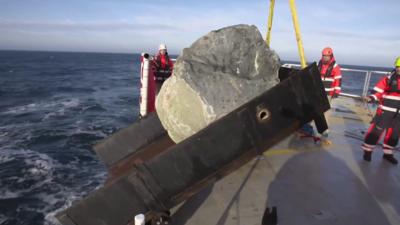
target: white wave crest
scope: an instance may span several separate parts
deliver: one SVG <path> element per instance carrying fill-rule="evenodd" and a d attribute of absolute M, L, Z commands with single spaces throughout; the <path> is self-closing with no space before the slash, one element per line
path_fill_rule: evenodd
<path fill-rule="evenodd" d="M 65 112 L 65 110 L 77 107 L 80 105 L 80 100 L 77 98 L 71 98 L 73 99 L 68 99 L 61 101 L 42 102 L 32 103 L 25 105 L 13 107 L 9 108 L 2 112 L 0 112 L 0 114 L 7 115 L 18 115 L 26 113 L 33 113 L 41 111 L 50 111 L 54 112 L 63 113 Z"/>

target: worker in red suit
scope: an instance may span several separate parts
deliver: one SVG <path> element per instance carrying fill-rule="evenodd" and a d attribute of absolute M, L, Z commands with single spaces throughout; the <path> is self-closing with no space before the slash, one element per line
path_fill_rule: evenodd
<path fill-rule="evenodd" d="M 374 88 L 375 93 L 364 98 L 368 102 L 377 102 L 379 105 L 374 118 L 369 128 L 362 146 L 364 153 L 363 157 L 365 161 L 371 161 L 372 152 L 375 146 L 384 132 L 385 131 L 383 150 L 384 151 L 383 158 L 384 159 L 393 164 L 399 164 L 393 154 L 393 150 L 398 142 L 400 130 L 400 114 L 399 116 L 400 107 L 400 56 L 395 62 L 395 69 L 390 74 L 379 81 Z"/>
<path fill-rule="evenodd" d="M 154 57 L 153 62 L 153 63 L 155 67 L 154 69 L 156 82 L 156 93 L 158 94 L 165 80 L 169 78 L 171 76 L 173 69 L 173 63 L 168 54 L 166 45 L 164 44 L 160 44 L 158 54 Z"/>
<path fill-rule="evenodd" d="M 322 56 L 318 64 L 318 69 L 320 73 L 327 95 L 332 99 L 338 97 L 341 90 L 341 78 L 342 78 L 340 66 L 336 62 L 333 52 L 332 48 L 327 47 L 322 50 Z M 299 131 L 300 136 L 314 136 L 314 129 L 311 124 L 305 124 Z M 329 130 L 327 130 L 322 134 L 325 138 L 328 136 Z M 318 139 L 315 136 L 314 140 Z"/>
<path fill-rule="evenodd" d="M 321 78 L 323 82 L 327 95 L 331 97 L 332 98 L 337 98 L 341 90 L 341 82 L 342 76 L 340 67 L 336 62 L 335 57 L 334 57 L 332 48 L 328 47 L 327 47 L 323 49 L 321 59 L 318 64 L 318 68 L 320 72 Z"/>

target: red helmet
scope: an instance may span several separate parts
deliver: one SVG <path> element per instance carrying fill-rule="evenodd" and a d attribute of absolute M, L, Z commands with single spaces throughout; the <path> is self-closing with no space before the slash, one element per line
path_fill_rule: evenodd
<path fill-rule="evenodd" d="M 329 56 L 333 55 L 333 51 L 332 48 L 328 47 L 327 47 L 323 49 L 322 54 L 323 55 L 331 55 Z"/>

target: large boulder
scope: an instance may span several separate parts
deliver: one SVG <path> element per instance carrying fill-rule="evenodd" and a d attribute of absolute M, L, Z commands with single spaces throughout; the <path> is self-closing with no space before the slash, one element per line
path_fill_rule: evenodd
<path fill-rule="evenodd" d="M 168 132 L 170 137 L 177 143 L 194 134 L 214 121 L 220 118 L 248 101 L 264 92 L 278 83 L 278 73 L 280 62 L 278 55 L 268 47 L 259 31 L 255 26 L 245 25 L 235 25 L 210 32 L 193 43 L 189 48 L 185 48 L 175 64 L 173 74 L 164 84 L 156 100 L 156 111 L 164 127 Z"/>

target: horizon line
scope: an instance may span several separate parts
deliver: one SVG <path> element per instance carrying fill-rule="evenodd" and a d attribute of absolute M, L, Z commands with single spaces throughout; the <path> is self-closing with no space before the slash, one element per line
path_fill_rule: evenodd
<path fill-rule="evenodd" d="M 29 50 L 9 49 L 0 49 L 0 52 L 33 52 L 54 53 L 77 53 L 98 54 L 107 54 L 134 55 L 140 55 L 143 53 L 148 53 L 146 52 L 140 52 L 142 53 L 134 52 L 130 53 L 126 52 L 113 52 L 93 51 L 77 51 L 71 50 L 73 51 L 63 50 Z M 338 65 L 351 66 L 355 66 L 370 67 L 386 69 L 393 69 L 390 67 L 383 66 L 365 65 L 357 65 L 351 64 L 341 63 Z M 300 61 L 292 60 L 280 60 L 284 62 L 299 64 L 300 66 Z M 313 63 L 315 62 L 319 63 L 316 61 L 310 61 L 312 62 L 307 62 L 308 65 Z M 179 54 L 169 54 L 172 56 L 179 56 Z"/>

